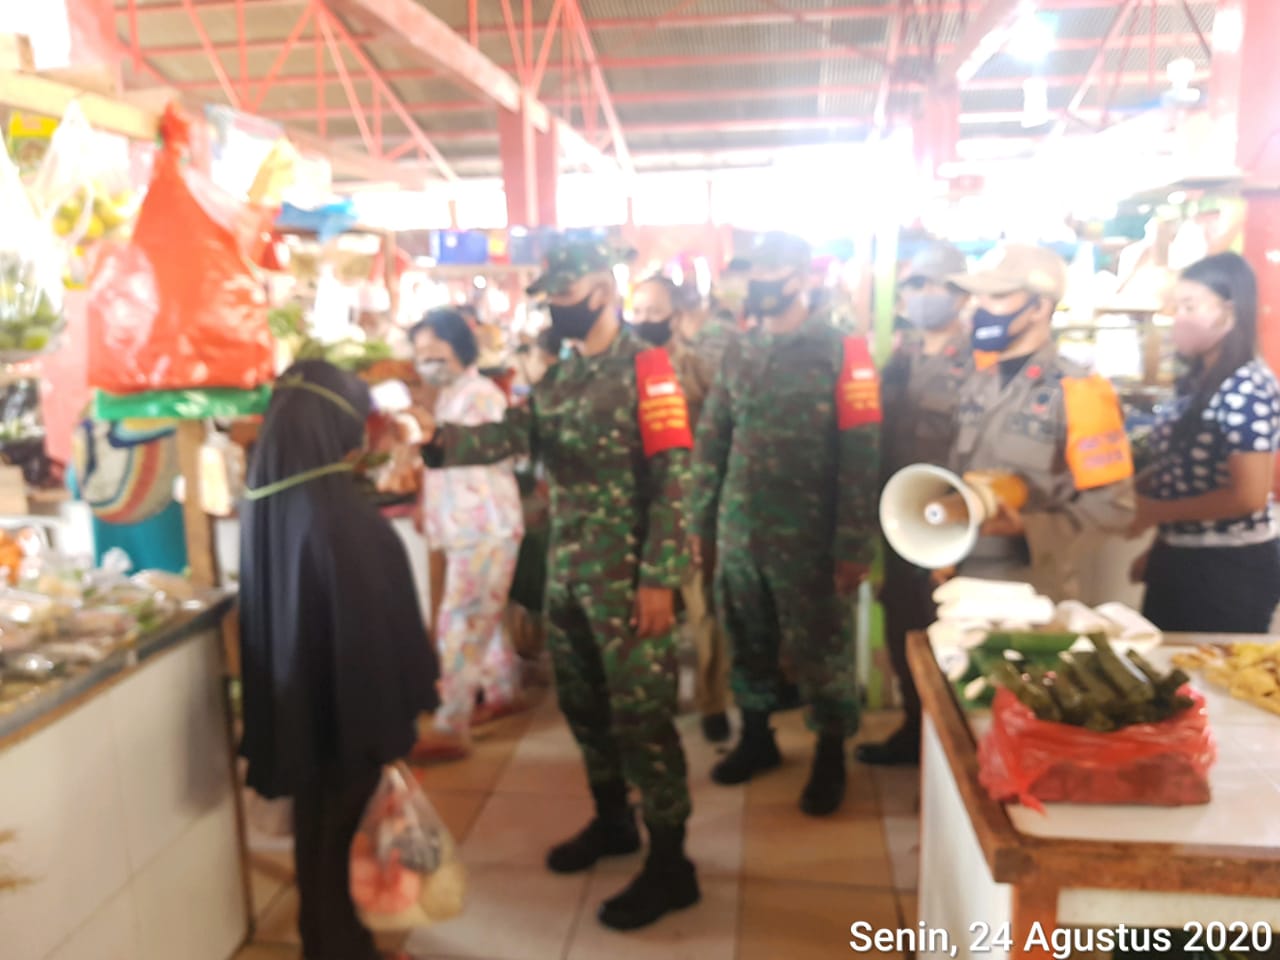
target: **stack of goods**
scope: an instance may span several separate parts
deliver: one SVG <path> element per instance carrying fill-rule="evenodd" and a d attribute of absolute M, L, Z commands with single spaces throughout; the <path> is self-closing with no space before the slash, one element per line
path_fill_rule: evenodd
<path fill-rule="evenodd" d="M 1274 713 L 1280 714 L 1280 644 L 1265 644 L 1254 642 L 1235 642 L 1221 645 L 1205 645 L 1192 652 L 1176 654 L 1173 659 L 1175 664 L 1185 669 L 1200 671 L 1209 683 L 1225 690 L 1233 697 Z"/>
<path fill-rule="evenodd" d="M 294 303 L 271 309 L 268 315 L 271 332 L 282 354 L 277 366 L 312 360 L 323 360 L 350 372 L 362 375 L 378 365 L 392 360 L 392 350 L 385 342 L 348 339 L 328 344 L 313 337 L 307 323 L 305 310 L 301 304 Z"/>
<path fill-rule="evenodd" d="M 986 682 L 995 687 L 991 728 L 979 746 L 980 780 L 995 800 L 1015 800 L 1039 810 L 1044 802 L 1175 806 L 1209 802 L 1208 771 L 1217 755 L 1202 697 L 1188 685 L 1188 676 L 1179 669 L 1163 673 L 1134 649 L 1121 657 L 1102 634 L 1089 638 L 1090 650 L 1060 651 L 1052 664 L 1032 662 L 1011 647 L 988 667 Z M 1043 656 L 1043 646 L 1032 652 Z"/>
<path fill-rule="evenodd" d="M 54 690 L 61 681 L 74 677 L 169 623 L 181 610 L 201 610 L 207 603 L 186 579 L 167 574 L 151 572 L 129 577 L 117 569 L 92 570 L 57 557 L 42 549 L 41 536 L 33 531 L 0 535 L 0 563 L 9 586 L 0 587 L 0 716 L 6 715 Z"/>

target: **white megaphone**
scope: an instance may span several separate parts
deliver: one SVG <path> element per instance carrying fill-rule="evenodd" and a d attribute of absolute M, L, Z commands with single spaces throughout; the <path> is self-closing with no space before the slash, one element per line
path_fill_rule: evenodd
<path fill-rule="evenodd" d="M 917 464 L 900 470 L 887 483 L 881 496 L 880 517 L 883 532 L 890 545 L 900 556 L 916 566 L 933 570 L 956 566 L 972 552 L 984 523 L 998 514 L 1001 505 L 1018 511 L 1028 499 L 1026 485 L 1018 476 L 1004 473 L 970 473 L 962 479 L 946 469 L 928 464 Z"/>

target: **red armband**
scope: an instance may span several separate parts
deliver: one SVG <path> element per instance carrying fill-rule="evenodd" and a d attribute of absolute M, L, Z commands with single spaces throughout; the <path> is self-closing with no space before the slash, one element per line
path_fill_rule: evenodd
<path fill-rule="evenodd" d="M 638 394 L 638 418 L 646 458 L 673 449 L 692 449 L 693 439 L 686 401 L 666 350 L 654 347 L 637 355 L 635 363 Z"/>
<path fill-rule="evenodd" d="M 879 377 L 865 339 L 858 336 L 849 336 L 844 340 L 842 369 L 836 386 L 836 402 L 838 429 L 844 431 L 862 426 L 882 423 Z"/>

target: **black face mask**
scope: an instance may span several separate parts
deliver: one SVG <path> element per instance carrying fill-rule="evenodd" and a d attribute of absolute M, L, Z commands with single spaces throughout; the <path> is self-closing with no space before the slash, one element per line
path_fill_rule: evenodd
<path fill-rule="evenodd" d="M 753 279 L 749 281 L 748 290 L 745 303 L 745 314 L 761 318 L 777 317 L 787 312 L 798 297 L 798 292 L 787 292 L 786 288 L 792 277 L 768 281 Z"/>
<path fill-rule="evenodd" d="M 672 323 L 672 318 L 659 321 L 634 324 L 633 328 L 639 337 L 654 346 L 664 346 L 669 343 L 673 336 Z"/>
<path fill-rule="evenodd" d="M 550 304 L 551 327 L 556 337 L 562 340 L 581 340 L 587 337 L 599 319 L 600 312 L 591 308 L 590 302 L 596 291 L 593 290 L 577 303 L 569 305 L 560 305 Z"/>

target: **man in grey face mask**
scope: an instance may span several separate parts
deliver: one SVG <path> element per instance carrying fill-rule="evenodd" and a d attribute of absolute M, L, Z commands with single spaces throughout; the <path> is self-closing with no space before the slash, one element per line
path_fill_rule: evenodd
<path fill-rule="evenodd" d="M 962 385 L 973 374 L 972 352 L 961 314 L 969 296 L 946 280 L 967 270 L 964 254 L 946 242 L 930 242 L 912 258 L 897 294 L 907 326 L 882 374 L 883 433 L 881 486 L 901 468 L 920 463 L 946 466 L 954 434 L 955 409 Z M 879 596 L 885 612 L 886 642 L 894 671 L 898 677 L 906 714 L 903 726 L 884 743 L 860 745 L 856 754 L 863 763 L 886 765 L 918 762 L 921 706 L 906 660 L 905 643 L 908 632 L 925 629 L 935 618 L 930 573 L 909 564 L 886 544 L 884 580 Z"/>

